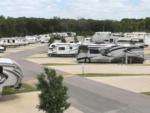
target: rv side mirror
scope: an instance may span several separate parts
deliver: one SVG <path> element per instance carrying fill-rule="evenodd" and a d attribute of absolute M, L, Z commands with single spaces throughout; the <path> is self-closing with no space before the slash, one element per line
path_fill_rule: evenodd
<path fill-rule="evenodd" d="M 3 72 L 3 68 L 4 67 L 0 66 L 0 71 L 1 75 Z"/>

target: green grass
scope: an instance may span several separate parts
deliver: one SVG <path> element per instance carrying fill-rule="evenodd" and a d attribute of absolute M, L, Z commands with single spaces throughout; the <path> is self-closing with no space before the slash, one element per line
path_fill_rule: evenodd
<path fill-rule="evenodd" d="M 144 92 L 142 93 L 140 94 L 144 94 L 150 96 L 150 92 Z"/>
<path fill-rule="evenodd" d="M 27 84 L 22 84 L 22 87 L 19 89 L 17 89 L 9 87 L 5 87 L 3 90 L 2 95 L 9 95 L 13 94 L 22 93 L 28 92 L 37 91 L 37 89 Z"/>
<path fill-rule="evenodd" d="M 150 74 L 113 74 L 105 73 L 107 74 L 103 73 L 87 73 L 83 74 L 78 74 L 76 75 L 87 77 L 107 77 L 120 76 L 138 76 L 145 75 L 149 76 Z"/>

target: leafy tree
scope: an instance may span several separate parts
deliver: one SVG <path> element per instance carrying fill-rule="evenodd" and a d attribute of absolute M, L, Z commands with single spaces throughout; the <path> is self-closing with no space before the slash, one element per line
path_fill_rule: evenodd
<path fill-rule="evenodd" d="M 93 35 L 94 32 L 101 31 L 121 32 L 125 32 L 142 31 L 150 32 L 150 18 L 148 17 L 144 19 L 130 19 L 126 18 L 119 21 L 111 20 L 100 20 L 86 19 L 82 18 L 77 20 L 75 19 L 66 19 L 55 17 L 50 19 L 38 18 L 29 18 L 23 17 L 15 18 L 9 17 L 5 18 L 4 16 L 0 16 L 0 37 L 5 37 L 22 36 L 29 35 L 42 34 L 56 32 L 76 32 L 78 36 L 79 35 L 87 36 L 89 35 Z"/>
<path fill-rule="evenodd" d="M 68 90 L 66 86 L 63 85 L 63 78 L 62 76 L 58 76 L 56 75 L 56 71 L 51 69 L 45 68 L 45 73 L 40 74 L 40 76 L 38 78 L 39 84 L 38 82 L 37 87 L 41 92 L 39 96 L 40 102 L 40 104 L 38 106 L 39 109 L 45 111 L 47 113 L 62 113 L 67 109 L 68 109 L 70 105 L 67 101 L 68 99 L 67 90 Z"/>

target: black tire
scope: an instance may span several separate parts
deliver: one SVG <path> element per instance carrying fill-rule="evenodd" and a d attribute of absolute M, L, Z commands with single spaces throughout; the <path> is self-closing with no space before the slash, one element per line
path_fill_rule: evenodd
<path fill-rule="evenodd" d="M 91 59 L 89 58 L 85 58 L 84 64 L 85 63 L 91 63 Z"/>

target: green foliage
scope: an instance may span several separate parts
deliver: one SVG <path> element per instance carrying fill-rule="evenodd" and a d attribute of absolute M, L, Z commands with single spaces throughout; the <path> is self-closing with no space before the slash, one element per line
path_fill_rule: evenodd
<path fill-rule="evenodd" d="M 37 89 L 27 84 L 22 84 L 22 87 L 20 89 L 16 89 L 9 87 L 5 87 L 3 90 L 2 95 L 9 95 L 18 93 L 22 93 L 34 91 L 37 91 Z"/>
<path fill-rule="evenodd" d="M 41 92 L 40 96 L 39 94 L 40 103 L 38 107 L 41 110 L 45 111 L 47 113 L 63 113 L 68 107 L 69 109 L 70 104 L 67 102 L 68 98 L 67 92 L 68 88 L 63 85 L 63 77 L 61 76 L 57 76 L 55 70 L 50 70 L 52 69 L 45 68 L 45 73 L 41 74 L 38 78 L 39 84 L 38 82 L 37 87 Z"/>
<path fill-rule="evenodd" d="M 79 20 L 71 19 L 62 19 L 57 17 L 51 18 L 53 19 L 35 18 L 28 18 L 24 17 L 16 18 L 12 18 L 10 17 L 6 18 L 2 16 L 0 16 L 0 37 L 22 36 L 29 35 L 41 34 L 55 32 L 70 32 L 70 31 L 78 33 L 76 34 L 86 36 L 93 35 L 94 32 L 101 31 L 121 32 L 143 31 L 150 32 L 150 18 L 140 19 L 122 19 L 121 21 L 107 20 L 101 20 L 83 19 L 77 19 Z"/>

